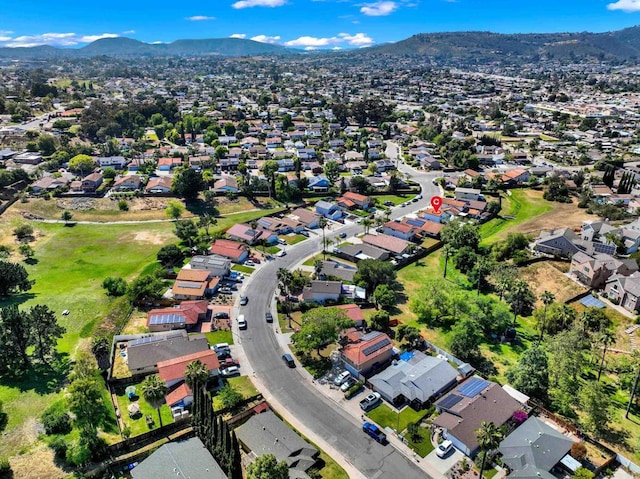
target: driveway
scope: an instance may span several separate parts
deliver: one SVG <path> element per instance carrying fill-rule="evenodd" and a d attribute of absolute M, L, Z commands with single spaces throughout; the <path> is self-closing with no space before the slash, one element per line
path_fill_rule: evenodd
<path fill-rule="evenodd" d="M 460 461 L 465 457 L 461 452 L 454 448 L 453 453 L 449 453 L 448 457 L 441 458 L 436 455 L 436 450 L 434 450 L 426 456 L 423 460 L 429 463 L 433 470 L 438 472 L 444 476 L 446 476 L 453 467 L 456 464 Z"/>

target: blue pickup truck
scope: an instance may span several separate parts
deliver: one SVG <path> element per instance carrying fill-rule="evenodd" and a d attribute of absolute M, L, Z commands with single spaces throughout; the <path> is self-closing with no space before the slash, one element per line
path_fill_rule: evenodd
<path fill-rule="evenodd" d="M 364 422 L 362 427 L 363 431 L 373 438 L 378 442 L 383 445 L 387 444 L 387 439 L 386 435 L 379 427 L 374 424 L 368 422 Z"/>

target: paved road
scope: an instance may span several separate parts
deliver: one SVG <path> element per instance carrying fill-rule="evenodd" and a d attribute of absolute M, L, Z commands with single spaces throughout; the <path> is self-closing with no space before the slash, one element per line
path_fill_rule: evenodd
<path fill-rule="evenodd" d="M 298 420 L 320 436 L 366 477 L 378 479 L 408 479 L 429 477 L 418 466 L 391 446 L 381 446 L 363 433 L 358 419 L 348 414 L 318 392 L 300 372 L 287 368 L 281 358 L 282 351 L 275 336 L 272 325 L 266 323 L 264 319 L 265 312 L 269 310 L 274 292 L 277 286 L 276 273 L 278 268 L 292 268 L 302 259 L 321 250 L 321 235 L 312 235 L 309 239 L 287 249 L 287 256 L 276 259 L 263 265 L 250 277 L 244 289 L 250 300 L 247 306 L 241 308 L 241 313 L 246 315 L 249 325 L 248 330 L 239 332 L 239 338 L 250 365 L 268 391 Z M 396 218 L 427 205 L 432 194 L 438 194 L 438 189 L 431 182 L 435 174 L 419 173 L 411 171 L 411 178 L 423 184 L 423 199 L 404 208 L 395 208 L 390 217 Z M 344 232 L 350 236 L 363 231 L 361 225 L 351 224 L 340 228 L 339 232 Z M 394 159 L 397 146 L 390 143 L 387 155 Z M 338 230 L 325 230 L 328 237 L 336 237 Z M 409 168 L 400 165 L 399 170 L 409 172 Z"/>

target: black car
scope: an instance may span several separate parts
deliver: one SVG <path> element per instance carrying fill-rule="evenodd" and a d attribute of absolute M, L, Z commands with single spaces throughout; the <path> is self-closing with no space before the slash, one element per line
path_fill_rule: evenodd
<path fill-rule="evenodd" d="M 217 312 L 214 314 L 214 318 L 217 319 L 229 319 L 229 314 L 225 312 Z"/>
<path fill-rule="evenodd" d="M 282 355 L 282 358 L 289 368 L 295 368 L 296 366 L 292 356 L 290 354 L 286 353 Z"/>
<path fill-rule="evenodd" d="M 266 322 L 271 323 L 273 322 L 273 317 L 271 312 L 266 312 L 265 316 L 266 320 Z"/>

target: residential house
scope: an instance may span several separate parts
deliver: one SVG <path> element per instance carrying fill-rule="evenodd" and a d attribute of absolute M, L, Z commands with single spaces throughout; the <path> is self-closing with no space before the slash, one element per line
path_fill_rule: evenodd
<path fill-rule="evenodd" d="M 626 309 L 637 314 L 640 310 L 640 272 L 635 272 L 627 276 L 619 274 L 614 274 L 606 281 L 605 290 L 606 296 L 616 304 L 620 305 Z"/>
<path fill-rule="evenodd" d="M 408 241 L 412 241 L 416 238 L 417 230 L 413 225 L 406 223 L 398 221 L 390 221 L 384 224 L 383 233 L 386 235 L 388 235 Z"/>
<path fill-rule="evenodd" d="M 174 158 L 170 157 L 163 157 L 158 159 L 158 165 L 157 163 L 158 170 L 166 172 L 170 171 L 181 165 L 183 160 L 179 157 Z"/>
<path fill-rule="evenodd" d="M 245 452 L 250 453 L 249 457 L 255 457 L 265 454 L 273 454 L 278 462 L 286 461 L 290 470 L 288 477 L 298 479 L 310 479 L 306 473 L 316 462 L 319 452 L 314 446 L 308 443 L 297 434 L 270 410 L 252 416 L 243 424 L 236 429 L 236 434 L 241 446 Z"/>
<path fill-rule="evenodd" d="M 405 254 L 415 246 L 406 240 L 385 234 L 379 234 L 375 235 L 371 234 L 367 234 L 362 238 L 362 242 L 376 247 L 385 250 L 394 255 L 401 255 Z"/>
<path fill-rule="evenodd" d="M 214 182 L 213 188 L 212 188 L 214 192 L 219 193 L 227 193 L 229 192 L 234 193 L 238 193 L 239 191 L 238 183 L 236 177 L 232 176 L 223 176 L 222 178 Z"/>
<path fill-rule="evenodd" d="M 194 437 L 189 439 L 175 442 L 170 442 L 163 445 L 132 469 L 130 473 L 133 479 L 175 479 L 181 477 L 195 479 L 227 479 L 227 476 L 198 437 Z"/>
<path fill-rule="evenodd" d="M 534 249 L 540 252 L 563 258 L 570 258 L 580 250 L 575 243 L 578 238 L 577 234 L 569 228 L 561 228 L 549 231 L 542 231 L 534 243 Z"/>
<path fill-rule="evenodd" d="M 208 278 L 219 277 L 224 277 L 229 274 L 231 267 L 231 261 L 227 258 L 216 255 L 210 255 L 206 256 L 202 255 L 197 255 L 192 257 L 188 265 L 190 269 L 197 270 L 204 270 L 208 271 Z"/>
<path fill-rule="evenodd" d="M 499 427 L 505 424 L 513 415 L 517 411 L 523 406 L 497 384 L 478 377 L 471 377 L 436 402 L 435 407 L 441 413 L 432 422 L 443 430 L 443 437 L 452 441 L 455 447 L 468 456 L 473 457 L 477 454 L 479 447 L 475 431 L 480 429 L 483 421 L 491 422 Z"/>
<path fill-rule="evenodd" d="M 204 335 L 197 335 L 189 337 L 184 329 L 162 335 L 152 335 L 129 341 L 126 348 L 127 360 L 127 364 L 130 371 L 133 375 L 144 374 L 151 374 L 157 372 L 157 367 L 158 363 L 174 358 L 183 356 L 197 352 L 209 350 L 209 343 Z"/>
<path fill-rule="evenodd" d="M 596 242 L 611 246 L 615 248 L 608 254 L 614 254 L 617 248 L 614 239 L 619 239 L 624 247 L 626 254 L 631 254 L 637 251 L 640 246 L 640 220 L 636 220 L 631 223 L 617 227 L 612 225 L 606 220 L 598 220 L 596 221 L 585 221 L 582 226 L 581 231 L 581 236 L 583 240 Z"/>
<path fill-rule="evenodd" d="M 525 183 L 529 181 L 530 176 L 530 172 L 522 168 L 517 168 L 510 170 L 506 171 L 502 176 L 502 182 L 503 186 L 507 187 L 511 187 L 520 185 Z"/>
<path fill-rule="evenodd" d="M 167 331 L 177 329 L 192 329 L 201 321 L 206 319 L 208 311 L 208 302 L 205 300 L 198 300 L 194 301 L 184 301 L 178 305 L 170 308 L 156 309 L 149 311 L 147 315 L 147 326 L 150 332 L 156 332 Z"/>
<path fill-rule="evenodd" d="M 417 230 L 417 234 L 423 236 L 427 236 L 435 238 L 439 238 L 440 232 L 444 226 L 443 224 L 428 220 L 423 218 L 415 217 L 407 217 L 402 220 L 402 222 L 413 227 Z"/>
<path fill-rule="evenodd" d="M 145 187 L 145 193 L 154 194 L 168 194 L 172 192 L 172 187 L 173 177 L 162 176 L 164 177 L 151 177 Z"/>
<path fill-rule="evenodd" d="M 50 192 L 67 187 L 69 184 L 69 179 L 65 177 L 44 176 L 44 177 L 36 181 L 30 185 L 31 192 L 37 195 L 46 192 Z"/>
<path fill-rule="evenodd" d="M 627 276 L 638 270 L 638 265 L 634 259 L 617 259 L 610 255 L 603 253 L 588 254 L 584 252 L 580 251 L 572 257 L 569 273 L 577 278 L 582 283 L 588 287 L 598 289 L 604 286 L 606 282 L 612 275 L 617 274 Z"/>
<path fill-rule="evenodd" d="M 101 173 L 94 172 L 82 179 L 82 191 L 87 192 L 92 192 L 90 193 L 96 192 L 103 182 L 103 177 Z"/>
<path fill-rule="evenodd" d="M 335 220 L 342 217 L 342 212 L 340 208 L 336 205 L 323 200 L 321 200 L 315 203 L 316 214 L 317 213 L 321 215 L 328 219 Z"/>
<path fill-rule="evenodd" d="M 195 361 L 200 361 L 206 367 L 209 372 L 209 378 L 218 376 L 220 371 L 220 364 L 217 356 L 217 352 L 211 349 L 204 351 L 200 351 L 186 355 L 159 362 L 157 365 L 158 371 L 158 375 L 164 382 L 170 388 L 180 382 L 185 380 L 185 375 L 188 364 Z"/>
<path fill-rule="evenodd" d="M 190 300 L 203 299 L 206 295 L 214 292 L 217 287 L 218 280 L 215 278 L 210 279 L 209 274 L 207 270 L 197 270 L 182 268 L 178 274 L 175 282 L 172 288 L 172 294 L 175 299 L 180 300 Z"/>
<path fill-rule="evenodd" d="M 20 164 L 37 165 L 43 162 L 44 160 L 41 154 L 34 152 L 24 152 L 13 156 L 13 160 L 16 164 Z"/>
<path fill-rule="evenodd" d="M 331 186 L 330 182 L 326 177 L 322 176 L 316 176 L 309 177 L 308 189 L 317 192 L 324 192 L 328 191 Z"/>
<path fill-rule="evenodd" d="M 285 173 L 283 172 L 294 171 L 295 169 L 295 163 L 293 159 L 289 158 L 285 158 L 277 160 L 278 166 L 278 172 Z"/>
<path fill-rule="evenodd" d="M 344 208 L 349 209 L 357 208 L 367 210 L 372 206 L 372 201 L 370 197 L 357 193 L 346 191 L 337 201 L 338 205 Z"/>
<path fill-rule="evenodd" d="M 355 262 L 365 259 L 376 259 L 386 261 L 390 255 L 388 251 L 368 244 L 344 244 L 337 251 L 340 255 L 344 256 L 349 260 Z"/>
<path fill-rule="evenodd" d="M 115 178 L 111 188 L 112 191 L 121 192 L 128 192 L 137 191 L 140 189 L 142 181 L 141 176 L 134 174 L 132 175 L 119 176 Z"/>
<path fill-rule="evenodd" d="M 102 168 L 110 167 L 118 169 L 123 169 L 127 163 L 127 159 L 122 156 L 110 156 L 108 157 L 99 157 L 95 158 L 95 162 Z"/>
<path fill-rule="evenodd" d="M 253 245 L 258 241 L 262 240 L 268 243 L 275 243 L 277 240 L 277 233 L 275 232 L 269 231 L 260 225 L 254 230 L 251 226 L 244 223 L 238 223 L 229 228 L 226 233 L 231 240 L 243 242 L 249 245 Z"/>
<path fill-rule="evenodd" d="M 392 341 L 386 334 L 378 331 L 373 331 L 369 333 L 359 335 L 359 338 L 354 342 L 350 342 L 341 348 L 340 355 L 346 369 L 357 378 L 361 375 L 365 376 L 376 373 L 384 367 L 392 358 L 394 354 Z"/>
<path fill-rule="evenodd" d="M 236 171 L 238 167 L 240 162 L 240 158 L 227 157 L 229 158 L 220 158 L 218 161 L 218 165 L 221 171 Z"/>
<path fill-rule="evenodd" d="M 302 224 L 307 228 L 312 229 L 318 228 L 319 219 L 322 217 L 321 215 L 312 211 L 302 208 L 298 208 L 291 212 L 290 216 L 298 221 Z"/>
<path fill-rule="evenodd" d="M 352 284 L 354 276 L 357 271 L 356 267 L 348 267 L 342 263 L 337 262 L 335 261 L 329 260 L 322 262 L 322 268 L 319 273 L 320 279 L 325 279 L 328 277 L 334 277 L 344 281 L 351 282 Z"/>
<path fill-rule="evenodd" d="M 221 145 L 226 146 L 236 143 L 238 141 L 235 135 L 219 135 L 218 139 Z"/>
<path fill-rule="evenodd" d="M 355 304 L 344 304 L 340 305 L 336 305 L 335 308 L 342 310 L 346 315 L 350 319 L 354 321 L 356 330 L 362 330 L 366 327 L 366 323 L 363 312 L 359 306 Z"/>
<path fill-rule="evenodd" d="M 444 224 L 450 221 L 454 216 L 454 214 L 446 208 L 442 207 L 436 212 L 431 206 L 419 213 L 419 217 L 423 218 L 429 221 L 441 224 Z"/>
<path fill-rule="evenodd" d="M 337 301 L 340 297 L 342 293 L 342 281 L 312 280 L 311 285 L 303 288 L 303 300 L 307 302 L 314 302 L 323 303 L 327 301 Z"/>
<path fill-rule="evenodd" d="M 168 406 L 172 408 L 177 407 L 186 407 L 193 403 L 193 392 L 185 382 L 182 382 L 168 392 L 165 397 L 165 401 Z"/>
<path fill-rule="evenodd" d="M 235 263 L 243 263 L 248 257 L 249 253 L 245 245 L 239 242 L 222 239 L 216 239 L 213 243 L 209 250 L 211 254 L 215 254 L 229 259 Z"/>
<path fill-rule="evenodd" d="M 369 381 L 375 390 L 386 400 L 395 405 L 399 405 L 409 402 L 418 409 L 431 402 L 453 387 L 457 381 L 458 372 L 444 359 L 427 355 L 419 351 L 411 352 L 411 359 L 395 361 L 384 370 L 372 377 Z"/>
<path fill-rule="evenodd" d="M 498 450 L 501 454 L 503 463 L 508 466 L 511 472 L 508 477 L 554 479 L 558 476 L 550 473 L 570 451 L 574 441 L 542 420 L 536 417 L 530 417 L 503 440 L 500 445 Z"/>
<path fill-rule="evenodd" d="M 457 187 L 455 190 L 455 196 L 456 200 L 464 201 L 469 200 L 480 200 L 483 196 L 480 189 L 471 188 L 467 188 Z"/>

